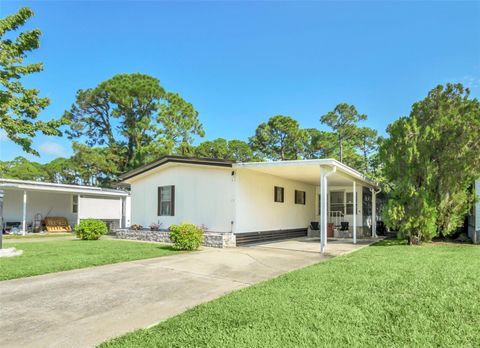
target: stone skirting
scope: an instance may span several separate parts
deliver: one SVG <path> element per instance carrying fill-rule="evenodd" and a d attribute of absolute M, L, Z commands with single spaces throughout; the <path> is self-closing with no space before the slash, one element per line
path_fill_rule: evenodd
<path fill-rule="evenodd" d="M 135 230 L 125 229 L 118 229 L 114 231 L 116 238 L 121 239 L 131 240 L 148 241 L 153 241 L 163 243 L 171 243 L 168 231 Z M 210 232 L 208 231 L 204 233 L 204 241 L 203 245 L 209 247 L 223 248 L 232 247 L 236 247 L 236 239 L 234 233 L 228 233 Z"/>

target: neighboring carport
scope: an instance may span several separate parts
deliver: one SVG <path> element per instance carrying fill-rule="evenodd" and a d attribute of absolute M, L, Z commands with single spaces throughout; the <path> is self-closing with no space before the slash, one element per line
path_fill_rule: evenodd
<path fill-rule="evenodd" d="M 16 225 L 15 229 L 24 234 L 30 231 L 39 232 L 38 227 L 42 227 L 42 222 L 48 217 L 58 217 L 64 219 L 71 226 L 78 224 L 82 219 L 93 218 L 99 219 L 116 224 L 116 227 L 123 227 L 130 221 L 130 202 L 129 193 L 125 191 L 96 187 L 76 185 L 70 185 L 0 178 L 0 190 L 3 194 L 3 228 L 9 224 Z"/>

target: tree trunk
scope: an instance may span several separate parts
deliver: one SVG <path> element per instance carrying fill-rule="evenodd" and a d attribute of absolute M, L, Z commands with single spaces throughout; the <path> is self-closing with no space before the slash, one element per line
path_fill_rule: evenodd
<path fill-rule="evenodd" d="M 339 138 L 339 161 L 343 163 L 343 142 L 341 138 Z"/>

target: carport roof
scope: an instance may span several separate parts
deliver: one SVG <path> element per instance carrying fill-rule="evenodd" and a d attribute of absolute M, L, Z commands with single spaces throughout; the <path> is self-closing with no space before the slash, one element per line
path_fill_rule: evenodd
<path fill-rule="evenodd" d="M 126 191 L 88 186 L 75 185 L 59 184 L 46 182 L 42 182 L 22 180 L 0 178 L 0 190 L 5 189 L 12 189 L 32 191 L 57 192 L 83 194 L 88 194 L 106 196 L 127 196 L 130 194 Z"/>
<path fill-rule="evenodd" d="M 233 164 L 233 168 L 243 168 L 288 179 L 306 183 L 318 186 L 320 179 L 320 167 L 336 167 L 336 172 L 328 178 L 329 185 L 334 186 L 350 185 L 354 180 L 367 186 L 375 188 L 379 185 L 356 170 L 334 159 L 312 159 L 310 160 L 295 160 L 264 162 L 253 162 L 237 163 Z"/>

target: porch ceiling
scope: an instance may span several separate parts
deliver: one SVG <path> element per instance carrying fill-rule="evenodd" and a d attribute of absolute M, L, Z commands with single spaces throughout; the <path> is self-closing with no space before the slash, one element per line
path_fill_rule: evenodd
<path fill-rule="evenodd" d="M 260 162 L 238 163 L 233 165 L 234 168 L 246 168 L 250 170 L 259 172 L 305 183 L 312 185 L 319 186 L 320 182 L 320 170 L 321 166 L 326 169 L 336 167 L 337 169 L 335 173 L 328 177 L 328 182 L 329 186 L 338 186 L 351 185 L 353 180 L 366 186 L 371 187 L 376 187 L 376 184 L 355 170 L 347 166 L 342 163 L 332 159 L 320 159 L 318 160 L 306 160 L 292 161 L 270 162 Z"/>

